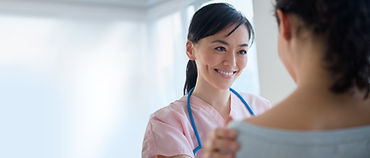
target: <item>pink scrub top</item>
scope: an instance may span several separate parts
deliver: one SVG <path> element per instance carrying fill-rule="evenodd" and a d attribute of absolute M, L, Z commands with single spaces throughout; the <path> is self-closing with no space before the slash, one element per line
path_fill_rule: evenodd
<path fill-rule="evenodd" d="M 151 158 L 160 155 L 166 156 L 185 155 L 194 158 L 193 150 L 199 145 L 195 135 L 193 128 L 190 121 L 187 109 L 187 94 L 181 98 L 173 102 L 169 105 L 159 110 L 152 114 L 147 126 L 143 142 L 142 151 L 142 158 Z M 201 140 L 202 146 L 206 144 L 208 133 L 218 127 L 225 127 L 225 121 L 221 115 L 209 104 L 195 96 L 190 96 L 190 104 L 195 123 Z M 239 93 L 244 98 L 251 108 L 255 115 L 258 115 L 271 108 L 271 103 L 262 97 L 246 93 Z M 233 120 L 239 121 L 252 116 L 243 103 L 234 93 L 231 93 L 230 116 Z M 201 157 L 203 151 L 203 147 L 196 152 L 195 158 Z"/>

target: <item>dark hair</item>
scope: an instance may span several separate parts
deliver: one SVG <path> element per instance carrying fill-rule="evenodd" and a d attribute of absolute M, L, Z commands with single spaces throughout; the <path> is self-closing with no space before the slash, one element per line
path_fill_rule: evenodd
<path fill-rule="evenodd" d="M 278 9 L 285 13 L 290 13 L 297 16 L 303 22 L 304 26 L 303 28 L 311 31 L 314 36 L 323 40 L 327 46 L 324 56 L 325 65 L 334 81 L 330 88 L 331 91 L 335 93 L 341 93 L 348 92 L 350 89 L 355 88 L 365 92 L 365 99 L 369 96 L 370 84 L 370 0 L 285 0 L 276 0 L 275 13 Z"/>
<path fill-rule="evenodd" d="M 254 35 L 254 31 L 250 22 L 238 11 L 234 7 L 229 4 L 225 3 L 214 3 L 205 6 L 198 10 L 193 16 L 189 27 L 188 34 L 188 40 L 194 43 L 196 43 L 203 38 L 213 35 L 219 32 L 225 28 L 232 25 L 237 24 L 237 25 L 228 35 L 232 34 L 240 25 L 245 25 L 248 31 L 249 35 L 249 39 L 253 44 Z M 188 93 L 195 86 L 197 78 L 197 69 L 196 64 L 194 60 L 189 60 L 187 65 L 186 72 L 186 79 L 184 87 L 184 95 Z"/>

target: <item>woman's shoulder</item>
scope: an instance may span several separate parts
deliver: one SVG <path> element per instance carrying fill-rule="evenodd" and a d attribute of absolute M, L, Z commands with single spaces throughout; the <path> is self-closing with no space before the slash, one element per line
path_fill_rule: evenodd
<path fill-rule="evenodd" d="M 342 157 L 356 157 L 355 155 L 369 155 L 370 153 L 369 146 L 366 144 L 370 143 L 370 125 L 366 126 L 326 131 L 302 131 L 278 129 L 256 125 L 242 121 L 233 121 L 227 126 L 238 131 L 238 140 L 241 146 L 241 149 L 237 157 L 244 157 L 247 153 L 249 156 L 260 157 L 295 157 L 297 154 L 304 153 L 301 157 L 317 157 L 318 154 L 325 155 L 333 155 L 331 156 L 322 156 L 325 157 L 333 157 L 339 153 L 347 156 Z M 368 156 L 356 156 L 358 157 L 366 157 Z M 244 152 L 248 149 L 248 153 Z M 358 153 L 352 152 L 357 151 Z M 339 146 L 342 148 L 337 148 Z"/>
<path fill-rule="evenodd" d="M 364 141 L 370 143 L 370 125 L 356 127 L 336 129 L 332 130 L 314 131 L 291 130 L 274 128 L 262 126 L 247 122 L 243 121 L 232 121 L 227 127 L 232 128 L 239 132 L 238 137 L 246 141 L 254 141 L 263 142 L 267 144 L 275 143 L 277 146 L 282 145 L 287 145 L 291 146 L 302 145 L 314 146 L 325 145 L 329 145 L 346 144 Z"/>
<path fill-rule="evenodd" d="M 152 114 L 150 120 L 156 119 L 157 120 L 170 120 L 176 118 L 186 117 L 186 96 L 182 96 L 181 98 L 172 102 L 168 105 L 159 109 Z"/>

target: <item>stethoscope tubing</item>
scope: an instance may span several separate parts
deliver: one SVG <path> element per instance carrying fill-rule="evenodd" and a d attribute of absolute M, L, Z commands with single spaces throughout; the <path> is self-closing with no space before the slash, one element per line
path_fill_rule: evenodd
<path fill-rule="evenodd" d="M 190 103 L 190 98 L 193 92 L 194 88 L 192 88 L 189 92 L 187 98 L 187 108 L 191 124 L 193 128 L 196 138 L 198 142 L 198 145 L 193 151 L 194 156 L 198 150 L 202 148 L 202 146 L 198 131 L 196 126 L 195 123 L 191 110 Z M 234 90 L 235 89 L 230 88 L 230 92 L 231 91 L 243 102 L 245 106 L 248 110 L 252 116 L 255 116 L 254 112 L 248 104 L 239 93 Z"/>

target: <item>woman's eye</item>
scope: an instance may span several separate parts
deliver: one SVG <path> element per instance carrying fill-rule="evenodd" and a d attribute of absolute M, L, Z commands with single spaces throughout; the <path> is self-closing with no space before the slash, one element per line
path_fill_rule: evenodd
<path fill-rule="evenodd" d="M 216 47 L 215 50 L 220 51 L 226 51 L 226 48 L 222 47 Z"/>
<path fill-rule="evenodd" d="M 245 50 L 240 50 L 238 53 L 242 55 L 246 55 L 247 53 L 247 51 Z"/>

